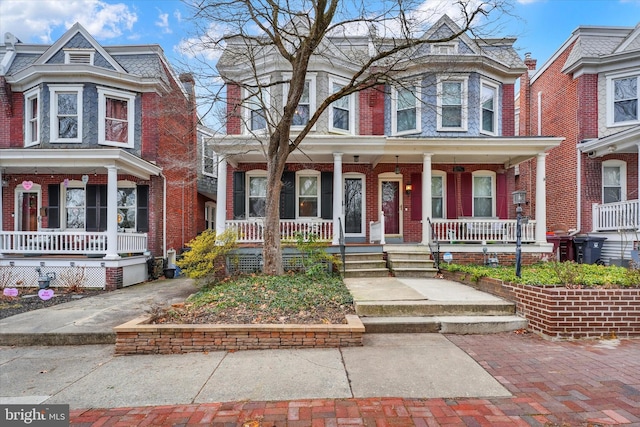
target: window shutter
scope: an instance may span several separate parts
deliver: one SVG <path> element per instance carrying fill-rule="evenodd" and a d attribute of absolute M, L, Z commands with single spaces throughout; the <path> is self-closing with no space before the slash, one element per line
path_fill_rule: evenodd
<path fill-rule="evenodd" d="M 149 232 L 149 185 L 138 185 L 136 191 L 136 216 L 137 232 Z"/>
<path fill-rule="evenodd" d="M 280 199 L 280 219 L 295 219 L 295 203 L 296 198 L 295 189 L 295 172 L 289 171 L 284 171 L 282 177 L 283 186 L 281 190 Z"/>
<path fill-rule="evenodd" d="M 245 172 L 239 171 L 234 171 L 233 176 L 233 219 L 246 219 L 246 207 L 245 188 L 246 184 L 245 177 Z"/>
<path fill-rule="evenodd" d="M 328 171 L 326 172 L 321 172 L 321 218 L 326 219 L 333 219 L 333 172 Z"/>
<path fill-rule="evenodd" d="M 107 225 L 107 185 L 86 185 L 86 231 L 99 232 L 106 231 Z"/>
<path fill-rule="evenodd" d="M 60 228 L 60 184 L 49 184 L 48 187 L 48 228 Z"/>
<path fill-rule="evenodd" d="M 457 182 L 456 183 L 458 174 L 454 173 L 448 173 L 446 176 L 447 183 L 446 188 L 447 193 L 446 196 L 446 211 L 448 219 L 456 219 L 458 215 L 457 212 L 456 206 L 458 195 L 456 194 Z"/>
<path fill-rule="evenodd" d="M 412 191 L 411 192 L 411 220 L 422 220 L 422 173 L 412 173 L 411 176 Z M 429 213 L 427 216 L 428 217 L 432 216 Z"/>
<path fill-rule="evenodd" d="M 508 206 L 507 204 L 509 200 L 507 196 L 507 183 L 506 174 L 496 174 L 496 216 L 501 219 L 508 219 Z"/>
<path fill-rule="evenodd" d="M 471 172 L 463 172 L 461 175 L 461 184 L 462 206 L 462 216 L 473 216 L 473 178 Z"/>

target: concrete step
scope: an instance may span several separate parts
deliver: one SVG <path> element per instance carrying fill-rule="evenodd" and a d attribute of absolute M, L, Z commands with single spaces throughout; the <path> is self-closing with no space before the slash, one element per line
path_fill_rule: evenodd
<path fill-rule="evenodd" d="M 389 265 L 391 269 L 402 268 L 432 268 L 434 264 L 434 260 L 400 259 L 389 259 Z"/>
<path fill-rule="evenodd" d="M 423 261 L 427 261 L 431 260 L 431 254 L 427 252 L 428 253 L 406 252 L 389 252 L 387 255 L 390 261 L 410 260 Z"/>
<path fill-rule="evenodd" d="M 347 270 L 343 273 L 343 277 L 348 278 L 357 278 L 380 277 L 387 277 L 391 274 L 387 268 L 370 268 L 368 269 L 359 269 Z"/>
<path fill-rule="evenodd" d="M 390 268 L 395 277 L 418 278 L 432 278 L 437 276 L 438 270 L 434 267 L 420 267 L 414 268 L 409 267 L 405 268 Z"/>
<path fill-rule="evenodd" d="M 380 260 L 384 260 L 384 254 L 380 252 L 376 253 L 348 253 L 344 256 L 346 261 L 365 261 Z"/>
<path fill-rule="evenodd" d="M 419 317 L 361 317 L 366 333 L 435 333 L 458 334 L 483 334 L 513 331 L 527 328 L 526 319 L 513 315 L 510 316 L 441 316 Z"/>
<path fill-rule="evenodd" d="M 346 270 L 357 270 L 377 268 L 381 268 L 386 269 L 386 261 L 382 260 L 354 260 L 356 261 L 345 260 L 345 266 Z"/>
<path fill-rule="evenodd" d="M 415 301 L 407 300 L 399 301 L 356 301 L 355 305 L 356 313 L 362 317 L 406 317 L 439 316 L 496 316 L 511 315 L 515 314 L 515 304 L 505 301 L 439 301 L 419 300 Z"/>

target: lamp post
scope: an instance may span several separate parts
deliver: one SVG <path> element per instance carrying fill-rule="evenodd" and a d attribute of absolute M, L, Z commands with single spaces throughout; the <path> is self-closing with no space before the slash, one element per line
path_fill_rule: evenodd
<path fill-rule="evenodd" d="M 517 206 L 516 211 L 516 243 L 515 266 L 516 270 L 515 273 L 518 278 L 521 277 L 521 247 L 522 225 L 522 209 L 521 205 L 526 202 L 526 190 L 519 190 L 512 193 L 513 199 L 513 203 Z"/>

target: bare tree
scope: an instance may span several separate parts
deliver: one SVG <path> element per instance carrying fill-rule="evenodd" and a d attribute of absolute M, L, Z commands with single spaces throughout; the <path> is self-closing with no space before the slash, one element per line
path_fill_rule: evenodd
<path fill-rule="evenodd" d="M 508 0 L 459 0 L 454 2 L 459 30 L 452 33 L 422 35 L 444 11 L 428 7 L 435 1 L 399 0 L 368 1 L 314 0 L 195 0 L 190 2 L 198 30 L 198 49 L 203 53 L 220 49 L 225 50 L 217 67 L 225 83 L 241 87 L 247 95 L 232 101 L 239 105 L 249 102 L 256 104 L 259 115 L 253 119 L 266 121 L 267 135 L 254 135 L 261 141 L 267 167 L 267 189 L 263 259 L 265 274 L 281 274 L 283 270 L 279 226 L 281 179 L 288 156 L 299 146 L 331 104 L 349 95 L 392 80 L 423 45 L 451 41 L 468 32 L 478 35 L 478 28 L 483 27 L 486 34 L 488 24 L 497 22 L 493 16 L 508 15 Z M 298 105 L 305 89 L 305 82 L 310 63 L 317 58 L 329 56 L 341 58 L 341 67 L 349 69 L 350 79 L 337 91 L 328 91 L 325 98 L 316 100 L 315 111 L 301 129 L 292 134 L 291 129 Z M 264 79 L 264 64 L 275 57 L 289 71 L 288 78 L 276 81 Z M 281 108 L 274 109 L 267 101 L 269 87 L 288 85 L 288 91 Z M 243 116 L 239 111 L 228 108 L 227 115 Z M 453 2 L 445 2 L 450 9 Z"/>

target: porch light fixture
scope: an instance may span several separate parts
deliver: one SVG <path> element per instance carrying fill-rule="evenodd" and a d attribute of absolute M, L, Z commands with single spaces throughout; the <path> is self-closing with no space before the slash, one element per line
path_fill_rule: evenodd
<path fill-rule="evenodd" d="M 405 186 L 405 191 L 407 195 L 410 195 L 412 190 L 412 185 L 411 183 L 407 183 Z"/>
<path fill-rule="evenodd" d="M 400 156 L 396 155 L 396 159 L 395 174 L 400 174 L 400 168 L 398 162 L 399 157 Z"/>
<path fill-rule="evenodd" d="M 354 163 L 358 163 L 359 161 L 359 155 L 355 155 L 353 156 L 354 162 Z"/>
<path fill-rule="evenodd" d="M 521 277 L 521 245 L 522 223 L 522 209 L 521 205 L 526 203 L 526 190 L 519 190 L 512 193 L 514 206 L 516 204 L 516 215 L 517 219 L 516 228 L 516 243 L 515 266 L 516 270 L 515 273 L 517 277 Z"/>

